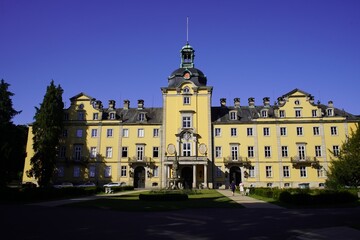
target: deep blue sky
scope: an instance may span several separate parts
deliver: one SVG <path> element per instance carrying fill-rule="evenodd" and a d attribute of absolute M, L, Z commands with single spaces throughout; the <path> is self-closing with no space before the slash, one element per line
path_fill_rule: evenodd
<path fill-rule="evenodd" d="M 47 87 L 52 79 L 64 89 L 63 99 L 68 108 L 70 97 L 82 92 L 102 101 L 106 108 L 110 99 L 116 100 L 117 107 L 122 107 L 124 99 L 129 99 L 133 108 L 139 99 L 145 99 L 145 107 L 162 107 L 161 87 L 167 86 L 167 78 L 180 64 L 180 49 L 186 42 L 186 17 L 189 16 L 189 41 L 196 51 L 195 66 L 207 75 L 209 85 L 214 87 L 212 103 L 218 107 L 220 98 L 226 98 L 229 105 L 233 105 L 233 98 L 240 97 L 242 105 L 246 105 L 248 97 L 255 97 L 256 105 L 262 105 L 262 97 L 271 97 L 271 104 L 280 96 L 296 88 L 301 89 L 315 96 L 315 100 L 326 104 L 330 100 L 334 100 L 334 106 L 354 114 L 360 114 L 359 102 L 360 58 L 360 0 L 195 0 L 191 1 L 145 0 L 0 0 L 0 77 L 10 84 L 10 90 L 16 95 L 12 98 L 15 110 L 23 111 L 13 119 L 16 124 L 32 123 L 36 107 L 41 103 Z"/>

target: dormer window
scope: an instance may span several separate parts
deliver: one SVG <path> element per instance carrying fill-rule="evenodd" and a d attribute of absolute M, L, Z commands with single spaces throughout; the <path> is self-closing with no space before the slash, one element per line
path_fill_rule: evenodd
<path fill-rule="evenodd" d="M 327 116 L 333 116 L 334 114 L 334 112 L 332 108 L 328 108 L 330 109 L 327 109 Z"/>
<path fill-rule="evenodd" d="M 115 118 L 115 113 L 113 112 L 109 114 L 109 119 L 114 120 Z"/>
<path fill-rule="evenodd" d="M 236 111 L 232 111 L 228 114 L 230 114 L 230 120 L 237 120 L 237 112 Z"/>
<path fill-rule="evenodd" d="M 280 118 L 284 118 L 285 116 L 285 110 L 280 110 L 279 112 L 279 116 Z"/>
<path fill-rule="evenodd" d="M 98 120 L 99 116 L 99 114 L 97 113 L 93 113 L 93 120 Z"/>
<path fill-rule="evenodd" d="M 265 118 L 268 117 L 268 111 L 266 110 L 262 110 L 261 113 L 261 117 Z"/>
<path fill-rule="evenodd" d="M 189 87 L 186 87 L 183 89 L 183 93 L 186 94 L 190 94 L 190 90 Z"/>
<path fill-rule="evenodd" d="M 297 118 L 302 117 L 301 110 L 300 109 L 296 109 L 295 112 L 295 117 L 299 117 Z"/>
<path fill-rule="evenodd" d="M 144 113 L 139 113 L 138 118 L 138 119 L 140 122 L 145 121 L 146 121 L 146 114 Z"/>

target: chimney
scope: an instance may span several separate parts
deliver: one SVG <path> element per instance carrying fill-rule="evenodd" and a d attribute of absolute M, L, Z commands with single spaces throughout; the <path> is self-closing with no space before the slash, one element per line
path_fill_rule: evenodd
<path fill-rule="evenodd" d="M 310 104 L 314 104 L 314 96 L 310 95 L 308 96 L 309 102 Z"/>
<path fill-rule="evenodd" d="M 226 105 L 226 98 L 221 98 L 220 101 L 220 105 L 221 107 L 225 107 Z"/>
<path fill-rule="evenodd" d="M 333 105 L 333 101 L 329 100 L 331 101 L 328 101 L 328 106 L 329 108 L 333 108 L 334 106 Z"/>
<path fill-rule="evenodd" d="M 138 99 L 138 109 L 143 109 L 144 105 L 144 100 L 140 99 L 139 101 Z"/>
<path fill-rule="evenodd" d="M 95 108 L 97 109 L 101 109 L 102 107 L 102 102 L 99 100 L 98 99 L 95 103 Z"/>
<path fill-rule="evenodd" d="M 109 109 L 114 109 L 115 107 L 115 100 L 109 100 Z"/>
<path fill-rule="evenodd" d="M 248 101 L 249 107 L 254 107 L 255 103 L 255 98 L 254 97 L 250 97 L 249 99 L 248 97 Z"/>
<path fill-rule="evenodd" d="M 234 107 L 236 108 L 240 108 L 240 98 L 234 98 Z"/>
<path fill-rule="evenodd" d="M 123 108 L 124 110 L 128 110 L 130 107 L 130 101 L 128 100 L 124 100 Z"/>
<path fill-rule="evenodd" d="M 269 106 L 270 102 L 270 98 L 269 97 L 265 97 L 264 96 L 263 101 L 264 106 Z"/>
<path fill-rule="evenodd" d="M 285 100 L 284 97 L 278 97 L 278 100 L 277 98 L 278 102 L 279 105 L 284 105 L 285 104 Z"/>

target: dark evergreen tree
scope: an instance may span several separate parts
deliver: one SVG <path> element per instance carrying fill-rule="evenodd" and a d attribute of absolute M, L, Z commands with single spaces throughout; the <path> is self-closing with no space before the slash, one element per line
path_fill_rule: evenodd
<path fill-rule="evenodd" d="M 13 134 L 17 127 L 11 122 L 13 117 L 21 112 L 14 110 L 11 97 L 15 95 L 12 92 L 8 91 L 10 84 L 7 83 L 2 79 L 0 83 L 0 165 L 0 186 L 2 187 L 6 185 L 11 179 L 11 166 L 15 160 L 12 158 L 14 153 L 19 150 L 13 144 L 16 140 L 16 138 L 14 142 L 14 136 Z"/>
<path fill-rule="evenodd" d="M 59 86 L 55 87 L 53 79 L 48 87 L 42 103 L 40 104 L 40 108 L 36 108 L 36 113 L 34 118 L 35 122 L 33 123 L 32 130 L 34 136 L 33 141 L 34 156 L 31 159 L 31 169 L 27 172 L 28 176 L 36 178 L 40 187 L 46 187 L 51 183 L 55 170 L 56 165 L 57 151 L 59 143 L 59 139 L 63 129 L 63 112 L 64 104 L 62 100 L 63 89 Z"/>
<path fill-rule="evenodd" d="M 360 186 L 360 128 L 360 123 L 356 123 L 356 131 L 352 130 L 350 136 L 342 145 L 340 149 L 340 153 L 337 159 L 333 159 L 330 168 L 329 166 L 328 179 L 326 183 L 327 187 L 335 188 L 347 186 L 352 187 L 356 187 Z"/>

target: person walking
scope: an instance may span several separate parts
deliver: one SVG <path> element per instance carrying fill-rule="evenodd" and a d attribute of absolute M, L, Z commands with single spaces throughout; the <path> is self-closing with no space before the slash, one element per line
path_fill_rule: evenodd
<path fill-rule="evenodd" d="M 230 188 L 232 192 L 232 196 L 234 196 L 235 191 L 236 187 L 236 185 L 234 181 L 232 181 L 230 185 Z"/>
<path fill-rule="evenodd" d="M 240 194 L 243 196 L 244 196 L 244 185 L 241 181 L 239 185 Z"/>

